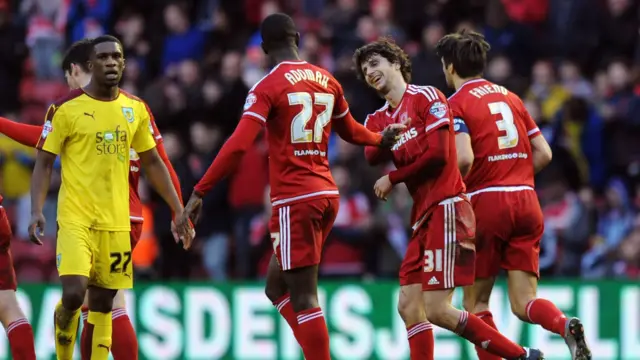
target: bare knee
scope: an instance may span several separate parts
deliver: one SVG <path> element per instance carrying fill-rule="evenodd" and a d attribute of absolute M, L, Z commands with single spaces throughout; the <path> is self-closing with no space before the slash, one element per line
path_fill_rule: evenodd
<path fill-rule="evenodd" d="M 451 306 L 448 302 L 444 301 L 435 302 L 431 301 L 429 304 L 425 304 L 424 308 L 427 319 L 434 325 L 441 326 L 449 321 L 447 315 L 449 311 Z"/>
<path fill-rule="evenodd" d="M 530 302 L 536 298 L 537 286 L 537 279 L 535 275 L 520 271 L 510 271 L 508 275 L 508 285 L 509 297 L 512 313 L 521 320 L 526 322 L 530 322 L 527 312 L 527 307 Z"/>
<path fill-rule="evenodd" d="M 74 311 L 80 309 L 84 301 L 87 288 L 86 281 L 83 281 L 81 277 L 76 277 L 76 279 L 68 279 L 62 281 L 62 304 L 65 309 Z"/>
<path fill-rule="evenodd" d="M 398 302 L 398 311 L 406 326 L 411 326 L 411 325 L 426 321 L 426 316 L 423 302 L 422 301 L 422 292 L 421 285 L 413 285 L 403 286 L 401 290 Z"/>
<path fill-rule="evenodd" d="M 294 269 L 281 272 L 282 275 L 290 295 L 290 300 L 294 311 L 298 312 L 318 307 L 317 290 L 317 266 L 310 266 L 308 267 Z"/>
<path fill-rule="evenodd" d="M 284 295 L 288 293 L 286 284 L 284 281 L 282 272 L 280 268 L 274 254 L 270 261 L 267 273 L 266 280 L 265 289 L 265 293 L 268 299 L 273 303 L 281 299 Z"/>
<path fill-rule="evenodd" d="M 473 285 L 468 286 L 464 288 L 463 305 L 464 309 L 468 312 L 476 314 L 477 313 L 489 310 L 489 304 L 490 298 L 495 281 L 495 278 L 482 278 L 476 280 Z"/>
<path fill-rule="evenodd" d="M 113 305 L 113 300 L 117 292 L 117 290 L 108 289 L 96 287 L 91 287 L 89 290 L 89 310 L 95 312 L 108 313 L 112 311 Z"/>
<path fill-rule="evenodd" d="M 516 317 L 522 321 L 526 322 L 530 322 L 527 312 L 527 306 L 530 301 L 535 297 L 531 296 L 527 296 L 525 293 L 520 295 L 510 296 L 510 303 L 512 312 Z"/>

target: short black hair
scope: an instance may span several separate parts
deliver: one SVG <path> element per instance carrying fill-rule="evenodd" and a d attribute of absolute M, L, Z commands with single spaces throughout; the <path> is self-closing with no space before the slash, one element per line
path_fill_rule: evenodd
<path fill-rule="evenodd" d="M 411 80 L 412 65 L 409 57 L 406 52 L 399 47 L 391 37 L 382 37 L 377 40 L 361 47 L 356 50 L 353 56 L 353 61 L 357 75 L 360 80 L 365 80 L 365 75 L 362 69 L 362 64 L 368 61 L 373 55 L 378 55 L 386 59 L 391 63 L 399 64 L 402 75 L 405 82 L 409 83 Z"/>
<path fill-rule="evenodd" d="M 436 54 L 443 59 L 445 66 L 453 65 L 455 72 L 462 78 L 467 78 L 482 75 L 485 69 L 487 61 L 487 53 L 491 48 L 489 44 L 482 34 L 464 29 L 459 32 L 448 34 L 439 40 L 436 46 Z"/>
<path fill-rule="evenodd" d="M 260 26 L 260 32 L 262 39 L 262 41 L 268 49 L 272 49 L 297 46 L 296 41 L 298 34 L 294 21 L 291 17 L 283 13 L 274 13 L 274 14 L 267 16 L 262 22 Z"/>
<path fill-rule="evenodd" d="M 62 68 L 63 72 L 71 72 L 71 64 L 74 64 L 78 66 L 85 72 L 89 72 L 88 64 L 86 63 L 90 60 L 91 53 L 93 50 L 93 44 L 92 39 L 83 39 L 73 43 L 66 52 L 63 58 L 62 63 Z"/>
<path fill-rule="evenodd" d="M 97 37 L 92 40 L 92 47 L 94 47 L 99 44 L 101 43 L 108 42 L 114 42 L 118 44 L 122 47 L 122 43 L 121 42 L 117 37 L 111 35 L 105 34 L 107 35 L 102 35 Z"/>

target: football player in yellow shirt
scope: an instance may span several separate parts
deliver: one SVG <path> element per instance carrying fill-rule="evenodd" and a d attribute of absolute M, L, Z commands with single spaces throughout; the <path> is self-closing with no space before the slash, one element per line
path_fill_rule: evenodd
<path fill-rule="evenodd" d="M 118 289 L 132 288 L 132 276 L 129 209 L 129 148 L 137 152 L 150 183 L 169 205 L 176 216 L 175 230 L 186 245 L 190 244 L 192 235 L 190 225 L 182 218 L 183 209 L 166 167 L 155 149 L 156 144 L 149 130 L 150 114 L 141 100 L 118 88 L 125 62 L 121 43 L 115 37 L 104 35 L 93 40 L 93 53 L 89 62 L 93 80 L 84 88 L 72 91 L 64 99 L 53 104 L 47 112 L 31 184 L 32 216 L 29 231 L 32 241 L 37 242 L 45 223 L 42 209 L 48 188 L 53 164 L 57 155 L 61 156 L 62 184 L 58 199 L 57 265 L 63 291 L 61 304 L 55 309 L 56 341 L 77 329 L 70 329 L 70 324 L 77 320 L 87 287 L 91 287 L 89 294 L 88 330 L 92 341 L 90 359 L 104 360 L 108 358 L 111 341 L 111 313 L 113 298 Z"/>

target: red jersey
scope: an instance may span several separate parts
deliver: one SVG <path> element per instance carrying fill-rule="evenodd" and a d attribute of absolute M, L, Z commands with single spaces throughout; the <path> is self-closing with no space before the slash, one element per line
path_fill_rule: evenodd
<path fill-rule="evenodd" d="M 130 167 L 129 180 L 130 188 L 129 186 L 130 198 L 130 218 L 131 222 L 143 222 L 143 207 L 138 192 L 141 164 L 138 154 L 132 149 L 130 149 Z M 151 115 L 149 130 L 150 130 L 157 144 L 162 143 L 162 137 L 155 123 L 153 116 Z M 150 110 L 148 114 L 151 114 Z"/>
<path fill-rule="evenodd" d="M 455 132 L 469 133 L 475 158 L 471 170 L 464 179 L 470 194 L 489 187 L 534 186 L 534 171 L 530 139 L 541 134 L 539 129 L 529 114 L 520 98 L 503 87 L 482 79 L 476 79 L 464 83 L 449 99 L 454 119 Z"/>
<path fill-rule="evenodd" d="M 452 117 L 448 107 L 446 97 L 437 89 L 431 86 L 408 85 L 398 106 L 393 110 L 388 103 L 374 113 L 367 116 L 365 126 L 372 131 L 382 131 L 387 125 L 402 122 L 408 118 L 412 119 L 407 128 L 395 146 L 391 148 L 393 161 L 398 170 L 416 161 L 428 147 L 427 138 L 433 131 L 449 125 L 450 145 L 448 149 L 448 155 L 452 160 L 457 157 L 455 147 L 455 133 L 450 125 Z M 424 219 L 439 202 L 459 195 L 465 191 L 465 186 L 462 180 L 456 161 L 448 161 L 438 177 L 413 176 L 405 181 L 407 187 L 413 199 L 413 205 L 411 218 L 412 224 L 417 224 L 419 220 Z"/>
<path fill-rule="evenodd" d="M 283 61 L 251 88 L 247 96 L 242 118 L 249 118 L 266 125 L 269 156 L 269 168 L 272 206 L 278 206 L 321 196 L 338 197 L 338 190 L 330 172 L 327 152 L 332 120 L 342 119 L 348 114 L 349 110 L 340 84 L 326 70 L 303 61 Z"/>

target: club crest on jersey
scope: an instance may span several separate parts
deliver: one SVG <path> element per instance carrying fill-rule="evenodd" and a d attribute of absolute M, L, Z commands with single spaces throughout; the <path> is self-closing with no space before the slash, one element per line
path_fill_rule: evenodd
<path fill-rule="evenodd" d="M 244 109 L 245 111 L 249 109 L 252 105 L 256 103 L 257 99 L 255 95 L 253 93 L 249 93 L 246 98 L 246 100 L 244 105 Z"/>
<path fill-rule="evenodd" d="M 441 102 L 435 102 L 431 107 L 429 111 L 431 114 L 438 118 L 441 118 L 445 116 L 447 112 L 447 108 L 446 105 Z"/>
<path fill-rule="evenodd" d="M 409 113 L 405 112 L 400 115 L 400 122 L 403 123 L 408 119 L 408 114 Z"/>
<path fill-rule="evenodd" d="M 43 128 L 41 135 L 42 139 L 46 139 L 49 133 L 53 132 L 53 129 L 52 124 L 50 120 L 48 120 L 44 123 Z"/>
<path fill-rule="evenodd" d="M 132 108 L 130 107 L 122 107 L 122 112 L 126 120 L 130 123 L 132 123 L 134 120 L 134 112 Z"/>

